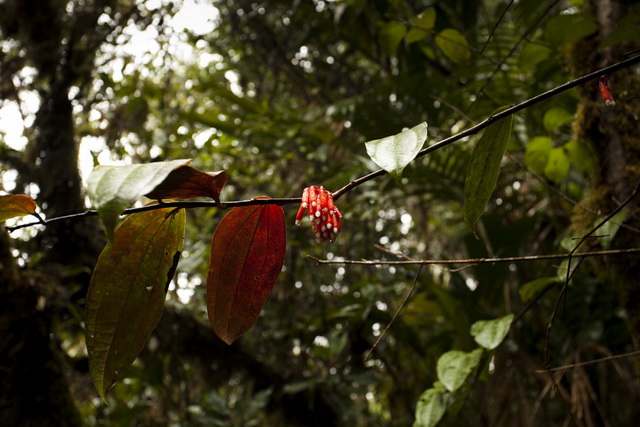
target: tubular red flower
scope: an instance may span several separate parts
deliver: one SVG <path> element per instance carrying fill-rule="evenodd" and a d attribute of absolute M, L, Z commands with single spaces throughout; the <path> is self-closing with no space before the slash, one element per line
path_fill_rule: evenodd
<path fill-rule="evenodd" d="M 334 202 L 332 193 L 326 190 L 322 187 L 311 186 L 303 189 L 302 202 L 295 218 L 295 224 L 299 227 L 305 212 L 308 209 L 310 221 L 315 234 L 315 238 L 318 243 L 325 241 L 333 243 L 335 239 L 340 231 L 341 223 L 341 215 Z"/>

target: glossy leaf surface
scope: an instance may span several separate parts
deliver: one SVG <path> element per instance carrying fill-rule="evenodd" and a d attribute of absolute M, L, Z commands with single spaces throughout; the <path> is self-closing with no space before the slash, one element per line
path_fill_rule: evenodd
<path fill-rule="evenodd" d="M 31 197 L 24 195 L 2 195 L 0 198 L 0 222 L 5 221 L 8 219 L 18 217 L 29 215 L 35 213 L 36 203 Z"/>
<path fill-rule="evenodd" d="M 173 277 L 182 248 L 186 216 L 184 210 L 164 208 L 131 215 L 119 226 L 101 254 L 92 276 L 85 307 L 86 338 L 90 370 L 95 386 L 102 398 L 106 399 L 107 390 L 125 371 L 133 362 L 143 347 L 159 320 L 163 310 L 165 298 L 169 283 Z"/>
<path fill-rule="evenodd" d="M 202 172 L 189 166 L 182 166 L 170 172 L 167 177 L 150 192 L 144 196 L 153 199 L 160 199 L 210 197 L 218 202 L 220 193 L 227 181 L 228 175 L 226 171 L 208 172 Z"/>
<path fill-rule="evenodd" d="M 395 135 L 380 139 L 369 141 L 365 143 L 367 152 L 371 159 L 381 168 L 392 174 L 395 178 L 399 177 L 404 169 L 416 156 L 422 148 L 427 138 L 427 123 L 424 122 L 412 128 Z"/>
<path fill-rule="evenodd" d="M 471 334 L 479 345 L 489 350 L 492 350 L 496 348 L 502 343 L 508 332 L 514 317 L 512 313 L 497 319 L 478 321 L 473 324 L 471 328 Z"/>
<path fill-rule="evenodd" d="M 286 244 L 286 235 L 284 213 L 280 206 L 273 205 L 237 207 L 224 217 L 216 229 L 212 238 L 211 253 L 207 283 L 207 306 L 209 320 L 216 334 L 224 341 L 229 344 L 253 326 L 280 273 L 284 260 Z"/>
<path fill-rule="evenodd" d="M 473 150 L 466 175 L 464 193 L 464 219 L 468 227 L 472 229 L 474 225 L 482 214 L 496 185 L 500 169 L 500 164 L 509 140 L 512 124 L 512 116 L 508 116 L 494 123 L 487 128 Z"/>
<path fill-rule="evenodd" d="M 89 176 L 87 186 L 88 194 L 97 210 L 106 229 L 107 235 L 111 237 L 120 214 L 139 197 L 150 192 L 158 185 L 175 169 L 188 164 L 191 160 L 185 159 L 171 161 L 121 166 L 99 166 L 94 169 Z"/>

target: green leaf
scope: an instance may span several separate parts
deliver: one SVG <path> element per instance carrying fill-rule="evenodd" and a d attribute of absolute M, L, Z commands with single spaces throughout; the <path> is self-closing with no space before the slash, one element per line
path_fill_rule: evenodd
<path fill-rule="evenodd" d="M 549 159 L 544 171 L 547 178 L 556 183 L 560 183 L 565 178 L 569 171 L 570 167 L 570 161 L 563 146 L 552 149 L 549 154 Z"/>
<path fill-rule="evenodd" d="M 551 138 L 539 136 L 534 138 L 527 144 L 525 152 L 525 163 L 527 167 L 537 174 L 543 174 L 548 162 L 549 155 L 553 147 L 553 142 Z"/>
<path fill-rule="evenodd" d="M 549 110 L 545 113 L 543 120 L 543 124 L 546 130 L 553 130 L 558 128 L 565 124 L 572 122 L 574 119 L 574 114 L 571 113 L 562 108 L 557 107 Z"/>
<path fill-rule="evenodd" d="M 526 68 L 530 68 L 534 67 L 541 62 L 551 57 L 553 50 L 545 46 L 535 43 L 528 43 L 524 47 L 520 56 L 520 63 L 522 67 Z"/>
<path fill-rule="evenodd" d="M 435 40 L 436 44 L 449 59 L 454 62 L 460 64 L 469 60 L 471 53 L 468 43 L 464 36 L 457 30 L 450 28 L 442 31 L 436 35 Z"/>
<path fill-rule="evenodd" d="M 444 392 L 431 388 L 422 393 L 417 403 L 415 415 L 415 420 L 414 427 L 433 427 L 441 420 L 446 410 L 449 403 L 449 393 L 445 391 Z"/>
<path fill-rule="evenodd" d="M 547 40 L 556 45 L 561 46 L 573 43 L 581 39 L 594 33 L 598 30 L 598 26 L 596 22 L 584 18 L 580 15 L 576 14 L 562 14 L 550 18 L 547 24 L 545 33 Z"/>
<path fill-rule="evenodd" d="M 549 285 L 553 283 L 560 283 L 558 277 L 542 277 L 529 282 L 523 285 L 519 290 L 519 292 L 522 302 L 526 302 L 535 296 L 541 291 Z"/>
<path fill-rule="evenodd" d="M 482 214 L 496 185 L 499 174 L 501 161 L 509 141 L 513 119 L 511 115 L 494 123 L 487 128 L 473 150 L 466 175 L 464 193 L 464 218 L 467 225 L 471 230 Z"/>
<path fill-rule="evenodd" d="M 166 208 L 134 214 L 128 217 L 118 228 L 102 252 L 94 270 L 86 299 L 85 314 L 85 332 L 90 371 L 97 391 L 105 402 L 107 389 L 126 372 L 140 352 L 161 317 L 167 290 L 175 271 L 182 248 L 186 217 L 184 209 Z"/>
<path fill-rule="evenodd" d="M 435 8 L 429 7 L 416 16 L 410 19 L 411 24 L 412 24 L 418 28 L 424 30 L 430 30 L 434 27 L 436 18 L 436 13 Z"/>
<path fill-rule="evenodd" d="M 36 207 L 36 202 L 31 197 L 24 195 L 2 195 L 0 198 L 0 222 L 6 221 L 8 219 L 34 214 Z"/>
<path fill-rule="evenodd" d="M 620 43 L 636 41 L 640 39 L 640 27 L 638 22 L 627 22 L 623 23 L 621 22 L 603 39 L 599 46 L 600 49 L 602 49 L 613 46 Z"/>
<path fill-rule="evenodd" d="M 508 332 L 514 317 L 513 313 L 496 319 L 475 322 L 471 327 L 471 334 L 476 342 L 481 346 L 488 350 L 492 350 L 498 347 L 502 343 Z"/>
<path fill-rule="evenodd" d="M 409 30 L 405 38 L 406 43 L 409 44 L 414 43 L 421 40 L 426 37 L 429 33 L 426 31 L 420 28 L 416 28 L 414 27 Z"/>
<path fill-rule="evenodd" d="M 396 178 L 400 177 L 404 169 L 416 156 L 422 148 L 427 138 L 427 123 L 424 122 L 412 128 L 395 135 L 377 140 L 373 140 L 365 143 L 367 152 L 370 157 L 377 165 L 391 174 Z"/>
<path fill-rule="evenodd" d="M 576 141 L 570 141 L 564 146 L 567 154 L 572 164 L 585 173 L 590 174 L 594 173 L 597 166 L 597 161 L 595 155 L 587 144 Z"/>
<path fill-rule="evenodd" d="M 437 363 L 437 373 L 439 381 L 445 386 L 448 391 L 453 392 L 460 388 L 470 373 L 476 368 L 479 363 L 483 350 L 479 348 L 469 353 L 456 350 L 447 352 L 440 357 Z"/>
<path fill-rule="evenodd" d="M 181 159 L 166 162 L 121 166 L 98 166 L 89 175 L 87 187 L 88 194 L 98 212 L 105 227 L 108 236 L 111 237 L 115 228 L 119 215 L 139 197 L 150 192 L 158 185 L 175 169 L 188 164 L 191 160 Z"/>
<path fill-rule="evenodd" d="M 603 236 L 598 239 L 604 250 L 608 250 L 611 248 L 611 244 L 621 225 L 627 218 L 629 213 L 627 209 L 623 209 L 615 215 L 607 222 L 600 227 L 597 232 L 598 236 Z M 594 223 L 594 227 L 601 222 L 601 219 L 597 219 Z"/>
<path fill-rule="evenodd" d="M 380 34 L 380 42 L 383 49 L 387 54 L 391 55 L 395 54 L 397 48 L 407 32 L 407 28 L 401 23 L 397 21 L 391 21 L 383 24 Z"/>

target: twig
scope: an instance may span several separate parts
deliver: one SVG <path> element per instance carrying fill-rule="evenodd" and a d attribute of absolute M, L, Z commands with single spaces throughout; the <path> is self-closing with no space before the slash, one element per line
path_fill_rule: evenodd
<path fill-rule="evenodd" d="M 444 139 L 420 151 L 416 157 L 417 158 L 421 157 L 464 138 L 476 134 L 490 125 L 499 120 L 508 116 L 575 87 L 586 82 L 597 79 L 604 74 L 609 74 L 621 69 L 640 62 L 640 55 L 638 55 L 601 69 L 595 71 L 570 81 L 557 87 L 542 93 L 493 115 L 470 128 L 457 134 Z M 344 194 L 354 188 L 370 180 L 386 174 L 385 170 L 381 169 L 376 171 L 355 180 L 333 193 L 335 201 Z"/>
<path fill-rule="evenodd" d="M 595 359 L 590 361 L 574 363 L 554 368 L 542 370 L 536 370 L 535 373 L 551 373 L 562 370 L 571 369 L 577 367 L 585 366 L 622 358 L 638 355 L 640 355 L 640 350 L 635 351 L 618 355 L 608 356 L 603 358 Z"/>
<path fill-rule="evenodd" d="M 403 300 L 400 306 L 397 310 L 392 318 L 384 330 L 377 339 L 366 355 L 364 361 L 366 362 L 371 356 L 373 352 L 392 325 L 412 295 L 416 288 L 419 277 L 423 267 L 423 265 L 421 265 L 417 272 L 411 288 Z"/>
<path fill-rule="evenodd" d="M 500 23 L 506 14 L 509 9 L 513 4 L 515 0 L 511 0 L 509 3 L 502 12 L 500 16 L 494 25 L 488 37 L 480 51 L 480 53 L 483 53 L 488 44 Z"/>
<path fill-rule="evenodd" d="M 424 149 L 417 154 L 416 159 L 421 157 L 464 138 L 475 134 L 497 121 L 508 116 L 575 87 L 588 81 L 596 79 L 605 74 L 610 74 L 616 71 L 640 62 L 640 54 L 570 81 L 564 84 L 535 96 L 491 116 L 464 131 L 444 139 Z M 191 208 L 208 207 L 217 207 L 214 201 L 195 201 L 193 202 L 169 202 L 162 205 L 152 205 L 124 210 L 123 214 L 130 214 L 167 207 Z M 283 205 L 301 203 L 301 197 L 289 198 L 253 199 L 223 202 L 224 207 L 232 207 L 254 205 L 266 205 L 270 204 Z M 380 169 L 353 181 L 333 193 L 335 201 L 347 192 L 364 183 L 387 173 L 384 169 Z M 79 213 L 46 219 L 44 225 L 59 221 L 94 216 L 98 214 L 96 210 L 88 210 Z M 39 221 L 12 227 L 5 227 L 9 232 L 43 223 Z"/>
<path fill-rule="evenodd" d="M 363 265 L 428 265 L 461 264 L 472 264 L 495 263 L 548 260 L 559 259 L 563 259 L 571 257 L 576 258 L 584 258 L 588 257 L 640 253 L 640 248 L 627 248 L 629 249 L 606 250 L 576 253 L 537 255 L 514 257 L 492 258 L 463 259 L 445 260 L 417 260 L 395 261 L 367 260 L 336 260 L 320 259 L 310 255 L 306 256 L 320 264 L 340 264 Z"/>
<path fill-rule="evenodd" d="M 552 312 L 547 329 L 544 352 L 544 365 L 547 366 L 549 361 L 549 349 L 550 335 L 554 320 L 557 314 L 557 310 L 561 299 L 567 292 L 570 280 L 575 273 L 577 266 L 572 272 L 571 265 L 572 257 L 578 257 L 575 253 L 582 244 L 599 229 L 631 202 L 638 194 L 640 190 L 640 181 L 624 202 L 620 204 L 597 225 L 581 238 L 568 255 L 567 271 L 564 284 L 555 306 Z"/>

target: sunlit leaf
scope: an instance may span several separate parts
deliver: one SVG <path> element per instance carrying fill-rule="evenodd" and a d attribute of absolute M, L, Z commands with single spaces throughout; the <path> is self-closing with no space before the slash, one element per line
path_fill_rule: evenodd
<path fill-rule="evenodd" d="M 556 277 L 542 277 L 529 282 L 523 285 L 519 290 L 520 297 L 523 302 L 525 302 L 529 300 L 535 296 L 549 285 L 553 283 L 559 283 L 559 279 Z"/>
<path fill-rule="evenodd" d="M 227 181 L 228 175 L 226 171 L 208 172 L 202 172 L 189 166 L 183 166 L 171 171 L 166 178 L 149 193 L 145 194 L 146 197 L 153 199 L 161 199 L 182 198 L 180 199 L 203 197 L 210 197 L 218 202 L 220 193 Z"/>
<path fill-rule="evenodd" d="M 471 334 L 476 342 L 485 349 L 492 350 L 498 347 L 502 343 L 508 332 L 514 317 L 513 313 L 497 319 L 478 321 L 471 326 Z"/>
<path fill-rule="evenodd" d="M 525 163 L 527 167 L 537 174 L 543 174 L 549 159 L 549 155 L 553 147 L 553 141 L 548 137 L 539 136 L 534 138 L 528 142 L 525 152 Z"/>
<path fill-rule="evenodd" d="M 482 214 L 496 185 L 500 169 L 500 164 L 509 140 L 513 117 L 509 116 L 494 123 L 487 128 L 473 150 L 466 175 L 464 193 L 464 221 L 471 230 Z"/>
<path fill-rule="evenodd" d="M 546 112 L 543 118 L 543 123 L 544 127 L 548 130 L 553 130 L 573 121 L 575 116 L 571 113 L 562 108 L 552 108 Z"/>
<path fill-rule="evenodd" d="M 391 21 L 384 24 L 380 32 L 380 42 L 383 49 L 387 54 L 394 55 L 400 43 L 404 37 L 408 29 L 401 23 L 397 21 Z"/>
<path fill-rule="evenodd" d="M 254 325 L 267 298 L 276 282 L 283 265 L 286 245 L 286 235 L 284 213 L 280 206 L 272 205 L 236 207 L 221 220 L 213 235 L 207 283 L 207 305 L 209 321 L 219 338 L 230 344 Z"/>
<path fill-rule="evenodd" d="M 404 169 L 416 156 L 422 148 L 427 138 L 427 124 L 424 122 L 412 128 L 395 135 L 377 140 L 373 140 L 365 143 L 367 152 L 371 159 L 380 167 L 398 178 Z"/>
<path fill-rule="evenodd" d="M 159 320 L 162 313 L 167 290 L 176 268 L 182 248 L 186 216 L 184 210 L 165 208 L 135 214 L 130 216 L 119 226 L 101 254 L 92 276 L 85 307 L 86 341 L 89 359 L 89 367 L 95 386 L 102 398 L 106 400 L 106 392 L 111 385 L 124 374 L 142 349 Z"/>
<path fill-rule="evenodd" d="M 417 403 L 416 408 L 414 427 L 432 427 L 437 425 L 437 424 L 443 416 L 448 406 L 450 394 L 446 391 L 441 391 L 434 388 L 431 388 L 422 393 Z"/>
<path fill-rule="evenodd" d="M 552 149 L 549 154 L 549 159 L 544 171 L 547 178 L 556 183 L 560 183 L 565 178 L 569 171 L 570 167 L 570 160 L 563 146 Z"/>
<path fill-rule="evenodd" d="M 461 33 L 454 29 L 450 28 L 442 31 L 436 35 L 435 42 L 442 52 L 452 61 L 459 64 L 463 63 L 469 60 L 471 56 L 471 51 L 467 41 Z"/>
<path fill-rule="evenodd" d="M 166 162 L 121 166 L 99 166 L 94 169 L 89 176 L 87 186 L 87 192 L 99 214 L 104 225 L 108 236 L 111 236 L 117 222 L 119 215 L 139 197 L 150 192 L 168 176 L 173 170 L 189 163 L 189 159 L 181 159 Z"/>
<path fill-rule="evenodd" d="M 31 197 L 24 195 L 2 195 L 0 198 L 0 222 L 6 221 L 8 219 L 34 214 L 36 207 L 36 202 Z"/>
<path fill-rule="evenodd" d="M 454 392 L 461 387 L 468 376 L 479 364 L 483 349 L 479 348 L 469 353 L 456 350 L 445 353 L 438 359 L 437 366 L 437 373 L 439 381 L 445 386 L 448 391 Z"/>

